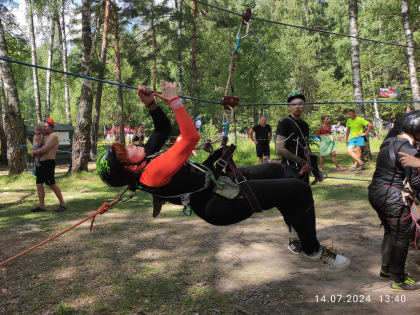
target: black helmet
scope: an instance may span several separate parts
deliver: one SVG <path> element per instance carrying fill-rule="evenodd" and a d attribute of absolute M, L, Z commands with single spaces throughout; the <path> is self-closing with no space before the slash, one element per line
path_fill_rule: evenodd
<path fill-rule="evenodd" d="M 293 91 L 289 93 L 287 100 L 288 103 L 290 103 L 293 99 L 300 98 L 305 102 L 305 96 L 304 96 L 302 91 L 300 90 L 293 90 Z"/>
<path fill-rule="evenodd" d="M 414 111 L 414 112 L 407 114 L 407 116 L 403 118 L 402 128 L 404 132 L 413 136 L 414 136 L 417 141 L 416 134 L 420 133 L 420 111 Z"/>
<path fill-rule="evenodd" d="M 110 186 L 115 187 L 120 187 L 128 185 L 129 180 L 129 176 L 125 172 L 122 164 L 118 160 L 111 146 L 107 145 L 102 153 L 100 153 L 97 159 L 97 170 L 100 177 L 103 182 Z"/>

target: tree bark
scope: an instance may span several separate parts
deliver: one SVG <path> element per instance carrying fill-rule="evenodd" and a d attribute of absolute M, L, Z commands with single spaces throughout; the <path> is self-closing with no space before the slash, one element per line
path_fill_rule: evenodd
<path fill-rule="evenodd" d="M 76 117 L 76 124 L 73 138 L 72 153 L 72 172 L 88 170 L 88 165 L 91 141 L 90 143 L 90 137 L 92 117 L 93 89 L 91 80 L 83 79 L 82 84 L 79 107 Z M 82 75 L 91 76 L 92 67 L 91 56 L 92 43 L 91 34 L 91 23 L 90 0 L 82 0 L 82 39 L 83 43 L 82 60 Z"/>
<path fill-rule="evenodd" d="M 352 75 L 352 79 L 354 98 L 355 101 L 362 101 L 363 99 L 362 81 L 360 71 L 359 43 L 358 39 L 354 37 L 358 37 L 358 28 L 357 17 L 358 15 L 357 0 L 349 0 L 349 32 L 352 37 L 350 38 L 351 46 L 351 61 Z M 364 116 L 365 112 L 364 104 L 356 104 L 355 109 L 358 115 Z"/>
<path fill-rule="evenodd" d="M 7 163 L 7 142 L 6 137 L 3 126 L 3 121 L 5 106 L 7 105 L 3 105 L 6 103 L 5 92 L 2 78 L 0 77 L 0 128 L 0 148 L 1 146 L 0 153 L 0 162 L 5 163 Z"/>
<path fill-rule="evenodd" d="M 403 26 L 405 34 L 407 46 L 407 51 L 408 67 L 410 79 L 410 84 L 414 100 L 420 100 L 420 92 L 418 80 L 417 75 L 416 63 L 415 59 L 414 42 L 412 33 L 409 21 L 409 9 L 408 5 L 407 0 L 401 0 L 401 11 Z M 411 105 L 416 109 L 420 109 L 420 103 L 415 103 Z"/>
<path fill-rule="evenodd" d="M 50 41 L 48 49 L 48 56 L 47 67 L 50 68 L 52 67 L 53 53 L 54 48 L 55 26 L 56 22 L 55 20 L 55 16 L 54 14 L 51 18 L 50 37 Z M 51 71 L 47 69 L 46 74 L 46 96 L 45 113 L 45 117 L 50 117 L 51 106 L 50 105 L 51 83 Z"/>
<path fill-rule="evenodd" d="M 178 43 L 177 47 L 178 51 L 177 70 L 178 80 L 178 85 L 179 93 L 182 94 L 182 84 L 183 80 L 182 69 L 182 47 L 181 42 L 182 36 L 183 8 L 183 0 L 175 0 L 175 6 L 178 13 L 178 22 L 177 35 Z"/>
<path fill-rule="evenodd" d="M 35 35 L 33 15 L 33 11 L 32 0 L 26 0 L 27 8 L 27 13 L 29 21 L 29 33 L 31 49 L 31 58 L 32 64 L 37 64 L 36 59 L 36 46 Z M 41 106 L 39 86 L 38 79 L 37 68 L 32 67 L 33 77 L 34 95 L 35 101 L 35 110 L 37 119 L 39 124 L 43 121 L 42 117 Z"/>
<path fill-rule="evenodd" d="M 119 17 L 118 8 L 115 8 L 114 21 L 114 27 L 115 47 L 116 69 L 117 78 L 117 82 L 121 84 L 121 67 L 120 63 L 119 44 Z M 120 143 L 125 144 L 124 119 L 123 103 L 123 99 L 122 86 L 117 86 L 118 94 L 118 98 L 119 120 L 120 126 L 119 141 Z"/>
<path fill-rule="evenodd" d="M 0 60 L 0 76 L 3 80 L 3 84 L 5 93 L 5 99 L 2 112 L 3 127 L 5 131 L 7 150 L 7 156 L 9 172 L 9 175 L 22 173 L 26 168 L 26 150 L 24 145 L 26 144 L 24 132 L 24 124 L 21 116 L 18 92 L 15 82 L 14 74 L 9 63 L 5 61 Z M 1 18 L 0 19 L 0 56 L 4 58 L 8 58 L 8 50 Z"/>
<path fill-rule="evenodd" d="M 197 2 L 194 0 L 193 3 L 193 9 L 192 13 L 193 17 L 192 21 L 191 38 L 191 78 L 190 95 L 193 97 L 197 97 L 198 91 L 197 87 L 198 85 L 198 76 L 199 78 L 197 63 L 198 42 L 197 35 L 197 19 L 198 13 Z M 192 100 L 191 103 L 191 109 L 192 117 L 195 117 L 196 113 L 196 105 L 197 107 L 196 101 Z"/>
<path fill-rule="evenodd" d="M 152 39 L 152 43 L 153 61 L 152 80 L 152 85 L 154 90 L 156 90 L 157 72 L 157 53 L 156 40 L 155 23 L 154 18 L 155 20 L 154 13 L 154 1 L 152 1 L 151 16 L 151 23 Z"/>
<path fill-rule="evenodd" d="M 97 89 L 95 105 L 93 112 L 93 118 L 91 138 L 92 145 L 91 146 L 91 158 L 95 158 L 97 154 L 97 145 L 99 126 L 100 114 L 102 93 L 103 89 L 103 82 L 97 82 Z M 106 63 L 106 57 L 108 40 L 107 40 L 109 24 L 109 17 L 111 4 L 111 0 L 106 0 L 105 9 L 103 28 L 102 37 L 102 42 L 100 60 L 100 65 L 98 73 L 98 78 L 103 80 L 104 76 Z"/>
<path fill-rule="evenodd" d="M 58 25 L 58 31 L 61 50 L 62 58 L 63 71 L 68 72 L 67 49 L 66 37 L 65 20 L 65 0 L 62 0 L 62 4 L 60 10 L 60 17 L 55 18 Z M 64 91 L 65 103 L 66 121 L 67 125 L 72 125 L 71 111 L 70 104 L 69 92 L 68 83 L 68 78 L 66 74 L 64 76 Z"/>

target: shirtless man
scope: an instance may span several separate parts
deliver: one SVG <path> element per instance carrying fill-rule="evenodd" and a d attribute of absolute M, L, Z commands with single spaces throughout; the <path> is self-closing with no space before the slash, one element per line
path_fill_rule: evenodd
<path fill-rule="evenodd" d="M 45 120 L 43 125 L 45 134 L 44 140 L 44 144 L 40 149 L 31 151 L 31 156 L 40 155 L 40 166 L 36 166 L 36 178 L 37 190 L 39 201 L 39 205 L 35 208 L 31 209 L 32 212 L 41 212 L 46 210 L 44 202 L 45 196 L 44 183 L 50 187 L 60 202 L 60 206 L 53 211 L 60 212 L 66 210 L 67 208 L 60 189 L 55 183 L 54 173 L 55 171 L 55 162 L 56 154 L 59 144 L 58 136 L 55 134 L 54 129 L 55 122 L 50 118 Z"/>

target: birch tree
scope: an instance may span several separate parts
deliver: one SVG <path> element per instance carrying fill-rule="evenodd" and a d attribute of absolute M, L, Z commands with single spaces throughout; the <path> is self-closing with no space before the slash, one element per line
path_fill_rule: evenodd
<path fill-rule="evenodd" d="M 67 48 L 66 35 L 65 11 L 66 9 L 66 0 L 62 0 L 58 17 L 56 17 L 56 21 L 58 26 L 58 31 L 59 39 L 61 50 L 61 57 L 62 61 L 63 71 L 68 72 Z M 70 100 L 68 82 L 68 78 L 66 74 L 64 74 L 64 91 L 65 105 L 66 121 L 67 125 L 72 125 L 72 121 L 70 104 Z"/>
<path fill-rule="evenodd" d="M 410 84 L 414 100 L 420 100 L 420 92 L 417 74 L 414 45 L 413 35 L 411 29 L 409 21 L 409 8 L 407 0 L 401 0 L 401 11 L 403 26 L 405 34 L 407 47 L 407 51 L 408 67 L 410 79 Z M 420 109 L 420 103 L 413 103 L 415 109 Z"/>
<path fill-rule="evenodd" d="M 52 66 L 54 47 L 55 27 L 56 23 L 55 19 L 55 15 L 51 15 L 50 34 L 50 40 L 48 48 L 48 54 L 47 67 L 51 69 Z M 46 89 L 45 110 L 45 117 L 50 117 L 51 106 L 50 105 L 51 83 L 51 71 L 47 69 L 46 74 Z"/>
<path fill-rule="evenodd" d="M 26 144 L 25 140 L 23 120 L 21 116 L 18 92 L 15 81 L 14 75 L 10 65 L 7 61 L 0 60 L 0 75 L 2 79 L 5 93 L 5 100 L 2 107 L 2 113 L 3 127 L 5 132 L 7 147 L 7 155 L 9 174 L 18 174 L 23 172 L 26 167 L 25 153 L 26 151 L 22 145 Z M 7 58 L 9 57 L 2 21 L 0 16 L 0 57 Z"/>
<path fill-rule="evenodd" d="M 31 58 L 32 64 L 37 64 L 36 46 L 35 31 L 34 25 L 33 8 L 32 0 L 26 0 L 27 12 L 27 17 L 29 21 L 29 34 L 31 49 Z M 35 112 L 39 125 L 42 121 L 41 103 L 38 79 L 38 75 L 37 68 L 33 67 L 32 69 L 33 79 L 34 94 L 35 104 Z"/>
<path fill-rule="evenodd" d="M 351 46 L 351 60 L 352 78 L 354 101 L 363 101 L 363 97 L 362 82 L 360 70 L 359 44 L 359 40 L 354 37 L 358 37 L 358 24 L 357 20 L 358 14 L 357 0 L 349 0 L 349 33 L 352 37 L 350 38 Z M 358 115 L 364 116 L 365 112 L 364 105 L 362 104 L 356 104 L 355 108 Z"/>

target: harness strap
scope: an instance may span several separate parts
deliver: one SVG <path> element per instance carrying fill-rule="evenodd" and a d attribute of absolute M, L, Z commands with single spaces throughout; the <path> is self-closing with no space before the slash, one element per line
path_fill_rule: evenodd
<path fill-rule="evenodd" d="M 225 149 L 227 150 L 223 150 L 221 155 L 216 161 L 216 167 L 214 172 L 213 173 L 216 179 L 222 174 L 223 170 L 227 167 L 229 163 L 232 159 L 234 151 L 235 151 L 236 147 L 234 144 L 232 144 Z"/>
<path fill-rule="evenodd" d="M 260 204 L 258 200 L 253 191 L 249 185 L 246 178 L 243 175 L 236 166 L 232 158 L 229 161 L 229 165 L 231 170 L 234 175 L 236 183 L 239 185 L 241 194 L 242 194 L 247 201 L 249 205 L 254 212 L 262 212 L 262 209 Z"/>
<path fill-rule="evenodd" d="M 236 184 L 238 184 L 241 193 L 247 201 L 249 205 L 254 212 L 262 212 L 262 210 L 258 200 L 255 195 L 248 183 L 247 180 L 239 170 L 233 160 L 233 154 L 236 148 L 235 144 L 231 144 L 231 145 L 225 149 L 220 157 L 216 162 L 216 168 L 214 172 L 216 179 L 220 176 L 225 168 L 229 166 L 235 179 Z"/>

